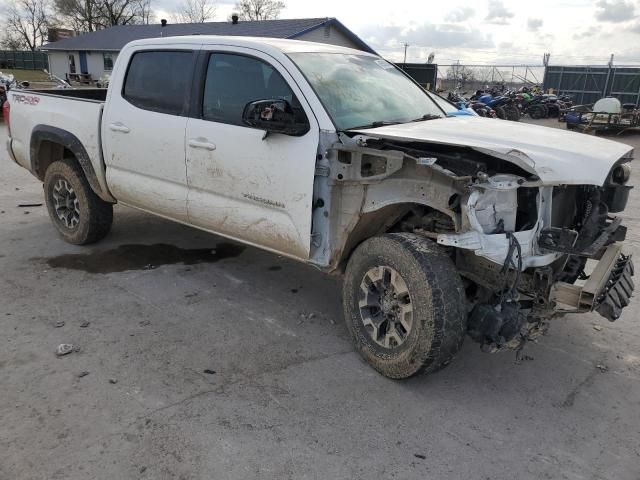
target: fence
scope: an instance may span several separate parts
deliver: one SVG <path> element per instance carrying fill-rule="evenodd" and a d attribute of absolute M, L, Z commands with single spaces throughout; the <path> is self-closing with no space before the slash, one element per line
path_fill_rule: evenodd
<path fill-rule="evenodd" d="M 517 89 L 523 86 L 537 85 L 541 83 L 544 71 L 544 67 L 537 65 L 474 65 L 452 64 L 450 65 L 438 65 L 438 79 L 437 84 L 439 90 L 448 91 L 458 90 L 470 93 L 487 87 L 502 86 L 507 90 Z"/>
<path fill-rule="evenodd" d="M 618 98 L 622 103 L 632 103 L 640 107 L 640 67 L 579 66 L 548 66 L 545 72 L 544 81 L 544 89 L 552 88 L 558 93 L 571 95 L 576 103 L 583 104 L 593 103 L 602 97 L 611 96 Z"/>
<path fill-rule="evenodd" d="M 48 69 L 48 59 L 47 54 L 42 52 L 20 51 L 14 51 L 0 50 L 0 70 L 5 69 L 41 70 Z"/>

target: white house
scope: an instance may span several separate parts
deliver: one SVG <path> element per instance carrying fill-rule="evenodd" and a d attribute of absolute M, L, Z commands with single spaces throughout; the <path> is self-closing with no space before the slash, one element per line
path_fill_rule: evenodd
<path fill-rule="evenodd" d="M 228 35 L 265 37 L 295 39 L 339 45 L 375 53 L 366 43 L 335 18 L 288 19 L 257 21 L 239 21 L 235 18 L 228 22 L 215 22 L 192 24 L 169 24 L 163 20 L 160 24 L 148 25 L 135 25 L 117 26 L 46 44 L 40 49 L 47 52 L 49 61 L 49 70 L 58 77 L 66 78 L 71 74 L 90 74 L 95 81 L 112 70 L 119 51 L 129 42 L 138 39 L 166 36 L 193 35 Z"/>

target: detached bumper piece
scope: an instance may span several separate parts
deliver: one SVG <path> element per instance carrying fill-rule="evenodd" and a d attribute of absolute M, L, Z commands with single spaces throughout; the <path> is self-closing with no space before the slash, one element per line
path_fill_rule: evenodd
<path fill-rule="evenodd" d="M 628 305 L 634 289 L 634 284 L 631 278 L 634 274 L 634 266 L 631 260 L 631 256 L 621 255 L 617 260 L 606 286 L 605 290 L 597 300 L 595 310 L 610 321 L 614 321 L 620 317 L 622 309 Z"/>
<path fill-rule="evenodd" d="M 552 286 L 550 298 L 556 305 L 556 311 L 560 313 L 575 313 L 595 311 L 610 321 L 615 321 L 620 317 L 622 309 L 628 305 L 634 289 L 634 284 L 631 278 L 634 274 L 634 267 L 630 255 L 622 254 L 622 243 L 614 243 L 607 248 L 589 278 L 583 286 L 561 282 L 557 282 Z"/>

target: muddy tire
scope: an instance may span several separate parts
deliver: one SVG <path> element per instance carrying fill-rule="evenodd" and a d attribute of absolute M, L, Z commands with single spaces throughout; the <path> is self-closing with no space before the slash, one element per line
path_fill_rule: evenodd
<path fill-rule="evenodd" d="M 531 107 L 529 110 L 529 114 L 530 118 L 535 119 L 540 119 L 544 117 L 544 113 L 545 113 L 543 108 L 539 106 L 534 106 L 536 107 Z"/>
<path fill-rule="evenodd" d="M 66 242 L 78 245 L 94 243 L 105 237 L 110 230 L 113 218 L 113 205 L 102 200 L 94 193 L 79 166 L 71 159 L 53 162 L 47 169 L 44 181 L 44 188 L 45 200 L 50 218 L 60 234 Z"/>
<path fill-rule="evenodd" d="M 386 377 L 397 379 L 406 378 L 419 373 L 431 373 L 449 364 L 461 348 L 467 329 L 467 312 L 463 284 L 452 261 L 434 242 L 422 236 L 414 234 L 397 233 L 374 237 L 363 242 L 352 255 L 347 266 L 343 288 L 343 306 L 346 323 L 356 348 L 363 358 L 375 369 Z"/>

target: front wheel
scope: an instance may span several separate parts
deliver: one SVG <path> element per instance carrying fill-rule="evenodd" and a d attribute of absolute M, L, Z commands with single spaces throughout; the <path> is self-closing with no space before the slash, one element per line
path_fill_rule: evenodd
<path fill-rule="evenodd" d="M 375 369 L 386 377 L 398 379 L 409 377 L 418 373 L 430 373 L 444 367 L 455 357 L 462 345 L 467 330 L 467 312 L 463 284 L 452 261 L 435 243 L 418 234 L 387 234 L 371 238 L 362 243 L 351 256 L 346 271 L 343 289 L 343 306 L 346 323 L 356 348 L 364 359 Z"/>
<path fill-rule="evenodd" d="M 79 166 L 71 158 L 60 161 L 54 162 L 47 168 L 44 181 L 45 199 L 49 215 L 54 225 L 65 241 L 72 244 L 80 245 L 96 242 L 105 237 L 111 228 L 113 216 L 113 206 L 99 198 L 93 191 Z"/>

